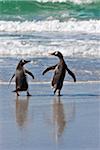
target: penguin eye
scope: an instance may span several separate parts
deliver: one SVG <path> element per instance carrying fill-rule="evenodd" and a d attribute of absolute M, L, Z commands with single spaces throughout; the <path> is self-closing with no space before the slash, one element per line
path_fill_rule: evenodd
<path fill-rule="evenodd" d="M 22 61 L 23 64 L 25 62 L 23 58 Z"/>

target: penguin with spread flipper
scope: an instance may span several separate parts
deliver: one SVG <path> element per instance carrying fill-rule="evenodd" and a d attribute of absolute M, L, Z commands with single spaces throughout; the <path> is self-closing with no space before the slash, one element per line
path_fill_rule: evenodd
<path fill-rule="evenodd" d="M 66 74 L 66 70 L 70 76 L 71 75 L 74 80 L 74 82 L 76 82 L 76 78 L 74 74 L 67 66 L 65 62 L 62 54 L 60 53 L 62 52 L 56 51 L 52 53 L 49 54 L 52 55 L 56 56 L 60 59 L 59 63 L 53 66 L 49 67 L 45 70 L 44 70 L 42 74 L 44 75 L 45 73 L 51 70 L 54 70 L 54 75 L 52 80 L 52 84 L 51 82 L 53 89 L 54 87 L 54 95 L 57 91 L 59 93 L 56 95 L 60 96 L 60 92 L 62 88 L 64 79 Z"/>
<path fill-rule="evenodd" d="M 19 96 L 19 92 L 22 91 L 27 91 L 27 96 L 31 96 L 29 93 L 28 89 L 28 85 L 27 76 L 26 74 L 29 74 L 34 80 L 34 75 L 29 71 L 24 68 L 24 65 L 30 62 L 31 61 L 29 61 L 22 59 L 21 59 L 16 68 L 16 70 L 15 75 L 14 73 L 11 79 L 10 80 L 10 84 L 12 80 L 15 76 L 16 89 L 12 92 L 16 92 L 17 94 L 17 96 Z"/>

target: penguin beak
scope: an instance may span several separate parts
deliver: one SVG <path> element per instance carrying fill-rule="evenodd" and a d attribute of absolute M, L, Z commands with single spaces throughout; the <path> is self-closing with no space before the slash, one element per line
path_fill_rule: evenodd
<path fill-rule="evenodd" d="M 31 62 L 30 60 L 25 61 L 27 60 L 23 61 L 26 63 L 24 64 Z"/>
<path fill-rule="evenodd" d="M 50 55 L 55 55 L 55 52 L 51 53 L 48 54 Z"/>

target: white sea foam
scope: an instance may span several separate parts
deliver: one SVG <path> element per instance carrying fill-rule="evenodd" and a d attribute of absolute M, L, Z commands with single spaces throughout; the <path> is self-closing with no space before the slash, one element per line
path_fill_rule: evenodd
<path fill-rule="evenodd" d="M 34 21 L 27 21 L 23 22 L 17 21 L 13 22 L 15 21 L 0 21 L 0 32 L 20 32 L 18 33 L 23 32 L 33 32 L 35 31 L 40 32 L 44 31 L 51 32 L 75 32 L 92 33 L 99 33 L 100 35 L 100 20 L 93 20 L 85 21 L 87 20 L 79 21 L 72 19 L 70 19 L 70 20 L 63 22 L 58 21 L 60 20 L 53 20 L 37 21 L 38 22 Z"/>
<path fill-rule="evenodd" d="M 59 2 L 59 3 L 71 1 L 70 2 L 73 2 L 78 4 L 80 4 L 80 3 L 91 3 L 94 2 L 95 0 L 33 0 L 33 1 L 42 2 L 42 3 L 46 3 L 46 2 L 52 2 L 52 3 Z M 24 1 L 32 1 L 32 0 L 24 0 Z M 4 1 L 4 0 L 1 0 L 1 1 Z M 11 0 L 8 0 L 8 1 L 11 1 Z M 16 0 L 13 0 L 13 1 L 16 1 Z M 22 1 L 22 0 L 19 0 L 19 1 Z M 6 2 L 7 0 L 5 0 Z M 97 1 L 97 0 L 96 0 Z M 99 0 L 98 0 L 99 1 Z"/>
<path fill-rule="evenodd" d="M 73 20 L 69 20 L 65 22 L 61 22 L 58 20 L 48 20 L 44 21 L 37 21 L 39 22 L 31 21 L 20 22 L 18 21 L 0 21 L 0 30 L 1 34 L 0 39 L 0 56 L 24 55 L 41 56 L 48 56 L 48 52 L 51 51 L 57 51 L 55 50 L 61 51 L 64 55 L 65 56 L 70 56 L 95 57 L 100 57 L 100 41 L 98 40 L 100 37 L 100 20 L 79 21 Z M 83 35 L 82 34 L 91 36 L 93 34 L 97 36 L 95 37 L 94 35 L 93 39 L 88 39 L 86 35 L 84 39 L 81 39 L 81 36 L 77 40 L 77 35 L 81 35 Z M 38 34 L 34 36 L 36 37 L 31 37 L 31 39 L 28 38 L 24 39 L 21 36 L 30 34 L 31 36 L 34 34 L 36 33 Z M 75 32 L 76 34 L 75 38 L 72 38 L 72 39 L 68 37 L 68 34 L 73 35 Z M 19 35 L 18 39 L 13 37 L 14 36 L 9 36 L 9 34 L 14 35 Z M 43 38 L 42 36 L 45 32 L 46 34 Z M 8 38 L 4 36 L 4 35 L 8 35 Z M 38 36 L 40 36 L 42 37 L 38 37 Z"/>
<path fill-rule="evenodd" d="M 21 40 L 14 40 L 10 39 L 8 40 L 0 40 L 0 56 L 23 56 L 23 55 L 36 57 L 39 56 L 39 57 L 48 56 L 48 52 L 55 51 L 60 51 L 65 55 L 63 56 L 80 57 L 100 57 L 100 42 L 96 41 L 90 41 L 90 40 L 86 42 L 87 41 L 83 41 L 77 40 L 78 41 L 73 40 L 65 41 L 59 41 L 59 40 L 55 42 L 52 41 L 47 44 L 44 43 L 46 42 L 39 44 L 41 43 L 36 42 L 34 45 L 34 42 L 30 41 L 25 42 L 24 40 L 24 46 L 23 43 Z"/>
<path fill-rule="evenodd" d="M 78 4 L 83 3 L 91 3 L 95 0 L 34 0 L 40 2 L 45 2 L 43 3 L 48 2 L 61 2 L 59 3 L 63 2 L 67 2 L 68 1 L 73 2 Z"/>

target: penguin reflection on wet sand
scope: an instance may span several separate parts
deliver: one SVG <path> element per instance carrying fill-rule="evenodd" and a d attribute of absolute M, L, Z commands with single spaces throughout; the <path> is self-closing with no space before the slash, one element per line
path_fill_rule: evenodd
<path fill-rule="evenodd" d="M 74 82 L 76 82 L 76 78 L 74 74 L 67 66 L 65 62 L 62 54 L 60 53 L 62 52 L 56 51 L 52 53 L 49 54 L 52 55 L 57 56 L 60 60 L 61 61 L 57 64 L 53 66 L 49 67 L 45 70 L 44 70 L 42 74 L 44 75 L 45 73 L 51 70 L 54 70 L 54 75 L 52 80 L 52 84 L 51 82 L 53 89 L 54 87 L 54 95 L 57 91 L 59 93 L 56 95 L 60 96 L 60 92 L 62 88 L 64 79 L 66 74 L 66 69 L 69 75 L 71 75 L 74 80 Z"/>
<path fill-rule="evenodd" d="M 66 126 L 67 121 L 66 118 L 63 104 L 60 99 L 60 96 L 56 96 L 55 98 L 54 96 L 53 102 L 53 106 L 52 104 L 53 108 L 53 116 L 54 130 L 56 140 L 58 140 L 58 139 L 63 133 Z"/>
<path fill-rule="evenodd" d="M 19 93 L 17 92 L 23 91 L 27 91 L 27 96 L 32 96 L 29 94 L 28 87 L 28 83 L 26 74 L 29 74 L 34 80 L 34 75 L 30 72 L 28 70 L 24 69 L 24 65 L 30 62 L 31 61 L 26 61 L 28 60 L 21 59 L 17 66 L 15 74 L 14 73 L 11 79 L 10 78 L 10 83 L 15 76 L 16 89 L 12 92 L 16 92 L 18 97 L 19 95 Z"/>
<path fill-rule="evenodd" d="M 19 97 L 21 98 L 17 97 L 16 98 L 16 121 L 20 128 L 21 127 L 25 127 L 26 123 L 27 125 L 28 119 L 28 109 L 29 101 L 29 97 Z"/>

